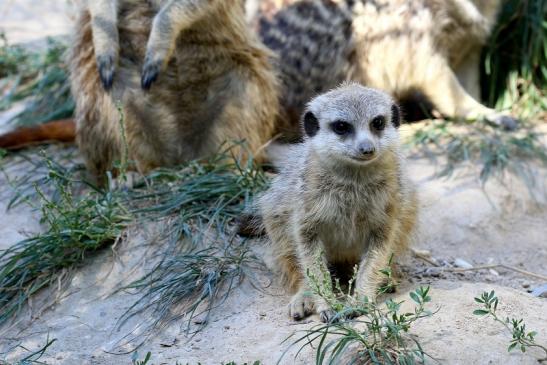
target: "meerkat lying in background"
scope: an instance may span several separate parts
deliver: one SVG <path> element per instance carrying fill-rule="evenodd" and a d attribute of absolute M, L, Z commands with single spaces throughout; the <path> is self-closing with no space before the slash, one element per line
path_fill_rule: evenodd
<path fill-rule="evenodd" d="M 170 1 L 110 0 L 90 1 L 81 9 L 69 58 L 71 83 L 76 103 L 75 115 L 77 142 L 91 172 L 99 179 L 121 159 L 126 140 L 129 154 L 128 159 L 134 161 L 137 169 L 144 172 L 158 166 L 170 166 L 214 153 L 226 141 L 245 139 L 251 152 L 255 152 L 273 136 L 278 110 L 277 81 L 269 61 L 270 53 L 258 40 L 246 24 L 243 0 L 178 0 Z M 118 101 L 124 118 L 125 136 L 122 131 Z"/>
<path fill-rule="evenodd" d="M 494 26 L 501 4 L 501 0 L 375 0 L 264 0 L 261 5 L 265 13 L 259 23 L 259 32 L 265 44 L 280 56 L 279 67 L 285 90 L 281 93 L 290 99 L 282 101 L 284 106 L 290 108 L 301 106 L 301 102 L 347 79 L 358 81 L 365 85 L 383 90 L 393 95 L 400 101 L 425 99 L 445 117 L 459 119 L 472 120 L 482 118 L 508 129 L 515 129 L 518 123 L 515 118 L 480 104 L 479 69 L 480 52 Z M 316 86 L 320 77 L 324 78 L 323 86 Z M 272 8 L 277 6 L 279 11 L 272 15 Z M 290 110 L 290 114 L 295 114 L 300 110 Z M 350 21 L 350 32 L 345 31 Z M 289 2 L 293 4 L 279 8 Z"/>
<path fill-rule="evenodd" d="M 316 277 L 321 277 L 316 262 L 317 256 L 323 254 L 324 269 L 341 267 L 351 270 L 355 265 L 359 265 L 355 288 L 357 295 L 375 298 L 382 278 L 380 270 L 388 266 L 392 254 L 400 254 L 407 246 L 416 220 L 417 200 L 414 188 L 406 175 L 399 151 L 398 128 L 400 121 L 398 106 L 385 93 L 351 83 L 317 97 L 308 104 L 302 120 L 305 137 L 304 142 L 292 146 L 278 176 L 273 179 L 271 187 L 258 199 L 258 207 L 271 243 L 276 263 L 290 286 L 295 292 L 289 307 L 290 316 L 297 320 L 314 312 L 319 313 L 323 321 L 329 320 L 333 314 L 324 299 L 311 295 L 306 271 L 310 270 Z"/>

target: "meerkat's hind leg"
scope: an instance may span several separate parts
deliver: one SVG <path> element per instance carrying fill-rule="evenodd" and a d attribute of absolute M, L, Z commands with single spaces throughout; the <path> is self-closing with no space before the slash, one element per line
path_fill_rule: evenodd
<path fill-rule="evenodd" d="M 92 30 L 93 44 L 98 70 L 103 87 L 107 90 L 111 88 L 113 83 L 115 71 L 117 65 L 119 54 L 119 39 L 117 23 L 117 14 L 118 8 L 116 0 L 88 0 L 88 8 L 91 15 L 92 23 Z"/>
<path fill-rule="evenodd" d="M 465 57 L 454 69 L 459 82 L 467 93 L 476 100 L 481 100 L 480 75 L 479 69 L 480 59 L 480 48 L 478 47 L 468 53 Z"/>
<path fill-rule="evenodd" d="M 157 79 L 160 73 L 172 56 L 177 38 L 181 31 L 189 26 L 196 20 L 205 14 L 211 3 L 217 1 L 195 0 L 169 0 L 161 9 L 154 18 L 152 27 L 148 42 L 141 78 L 141 85 L 143 89 L 148 90 Z"/>
<path fill-rule="evenodd" d="M 419 88 L 431 101 L 436 109 L 446 117 L 458 119 L 476 120 L 482 118 L 491 123 L 507 130 L 515 130 L 518 126 L 519 122 L 517 118 L 496 111 L 481 104 L 465 91 L 452 70 L 444 58 L 440 57 L 433 57 L 434 64 L 428 66 L 428 71 L 423 73 L 428 76 L 420 83 Z"/>

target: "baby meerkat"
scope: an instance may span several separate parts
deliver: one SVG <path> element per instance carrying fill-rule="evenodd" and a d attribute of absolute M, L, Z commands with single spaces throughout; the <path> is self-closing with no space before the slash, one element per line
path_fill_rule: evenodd
<path fill-rule="evenodd" d="M 321 269 L 315 262 L 321 256 L 323 269 L 352 269 L 355 265 L 359 266 L 355 288 L 357 295 L 374 299 L 382 279 L 380 270 L 389 265 L 391 255 L 401 253 L 407 246 L 415 224 L 417 212 L 417 197 L 413 186 L 406 176 L 399 151 L 398 132 L 400 121 L 399 108 L 388 95 L 380 91 L 355 84 L 347 84 L 314 98 L 307 106 L 302 121 L 305 136 L 303 143 L 292 146 L 270 188 L 258 198 L 258 207 L 272 245 L 275 261 L 291 289 L 296 292 L 289 306 L 289 315 L 297 320 L 313 313 L 319 313 L 322 321 L 327 321 L 334 315 L 325 300 L 312 294 L 307 271 L 318 277 Z"/>

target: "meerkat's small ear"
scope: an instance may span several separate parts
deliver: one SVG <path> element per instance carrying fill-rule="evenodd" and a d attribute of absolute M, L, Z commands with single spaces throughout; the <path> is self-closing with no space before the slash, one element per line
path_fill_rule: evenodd
<path fill-rule="evenodd" d="M 393 104 L 391 108 L 391 114 L 392 112 L 391 121 L 395 128 L 397 128 L 400 126 L 401 122 L 401 113 L 399 107 L 395 104 Z"/>
<path fill-rule="evenodd" d="M 309 137 L 312 137 L 316 135 L 319 130 L 319 123 L 313 112 L 309 111 L 308 111 L 304 114 L 303 120 L 303 124 L 305 132 Z"/>

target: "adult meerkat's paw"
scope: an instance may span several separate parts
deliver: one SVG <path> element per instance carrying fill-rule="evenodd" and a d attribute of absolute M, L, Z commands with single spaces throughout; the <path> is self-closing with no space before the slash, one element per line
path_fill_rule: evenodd
<path fill-rule="evenodd" d="M 149 90 L 152 84 L 156 81 L 158 77 L 162 67 L 163 61 L 162 59 L 158 59 L 150 56 L 146 56 L 144 64 L 142 71 L 141 78 L 141 86 L 143 90 Z"/>
<path fill-rule="evenodd" d="M 487 118 L 487 120 L 496 125 L 506 130 L 510 131 L 515 130 L 518 128 L 519 124 L 520 123 L 518 119 L 513 117 L 509 115 L 501 114 L 497 114 L 497 115 L 490 117 Z"/>
<path fill-rule="evenodd" d="M 102 83 L 105 90 L 110 90 L 113 84 L 114 76 L 117 60 L 116 54 L 112 52 L 105 54 L 101 54 L 96 57 L 97 66 L 100 78 Z"/>

